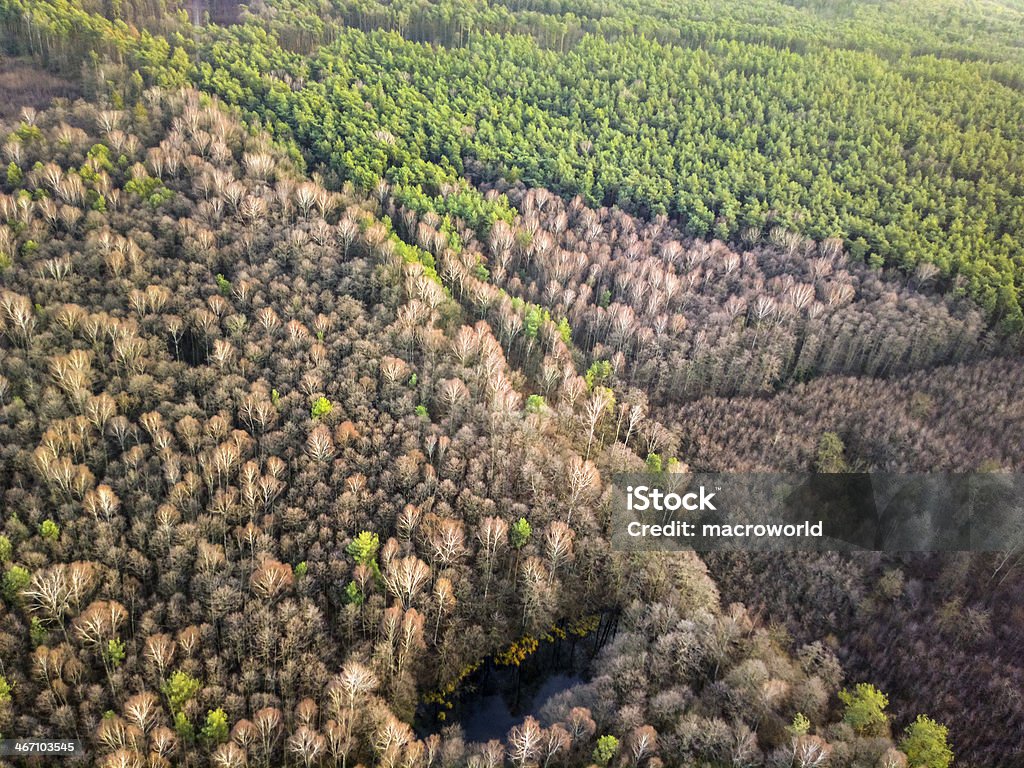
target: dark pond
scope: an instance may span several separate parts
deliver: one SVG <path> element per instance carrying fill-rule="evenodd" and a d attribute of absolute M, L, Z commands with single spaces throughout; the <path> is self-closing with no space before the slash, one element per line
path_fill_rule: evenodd
<path fill-rule="evenodd" d="M 582 635 L 562 632 L 560 641 L 547 635 L 536 651 L 528 655 L 518 667 L 498 664 L 493 656 L 485 659 L 478 670 L 464 680 L 450 699 L 451 708 L 446 704 L 422 705 L 417 713 L 416 730 L 422 735 L 439 732 L 445 725 L 458 724 L 463 729 L 465 741 L 479 743 L 495 739 L 504 740 L 512 727 L 521 723 L 528 716 L 539 717 L 542 710 L 552 698 L 586 681 L 590 663 L 606 642 L 615 634 L 618 624 L 618 612 L 604 612 L 595 618 L 597 624 Z"/>
<path fill-rule="evenodd" d="M 485 742 L 492 739 L 504 739 L 512 727 L 520 723 L 529 715 L 537 717 L 544 704 L 553 696 L 585 681 L 581 675 L 565 672 L 556 672 L 539 681 L 534 690 L 520 689 L 518 705 L 515 700 L 515 691 L 507 688 L 489 693 L 467 697 L 461 708 L 461 717 L 457 720 L 463 728 L 467 742 Z"/>

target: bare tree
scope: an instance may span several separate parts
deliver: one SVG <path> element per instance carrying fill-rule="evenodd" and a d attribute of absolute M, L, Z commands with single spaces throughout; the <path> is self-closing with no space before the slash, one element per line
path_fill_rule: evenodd
<path fill-rule="evenodd" d="M 545 552 L 548 561 L 549 575 L 549 584 L 563 564 L 572 558 L 574 533 L 568 525 L 559 521 L 553 521 L 546 527 L 544 536 Z"/>
<path fill-rule="evenodd" d="M 529 715 L 520 726 L 516 726 L 511 729 L 507 737 L 508 745 L 508 756 L 512 763 L 520 768 L 536 764 L 538 758 L 541 754 L 543 742 L 543 732 L 537 720 Z"/>
<path fill-rule="evenodd" d="M 484 562 L 484 600 L 486 601 L 493 572 L 494 563 L 499 554 L 507 548 L 508 536 L 508 525 L 503 519 L 494 517 L 487 517 L 482 520 L 476 535 L 480 545 L 480 555 Z"/>
<path fill-rule="evenodd" d="M 325 738 L 314 730 L 305 725 L 300 725 L 287 740 L 287 749 L 304 768 L 308 768 L 317 763 L 326 746 Z"/>
<path fill-rule="evenodd" d="M 388 591 L 401 602 L 403 608 L 408 609 L 416 596 L 430 577 L 430 569 L 428 565 L 413 555 L 395 559 L 386 569 L 383 575 L 385 585 Z"/>

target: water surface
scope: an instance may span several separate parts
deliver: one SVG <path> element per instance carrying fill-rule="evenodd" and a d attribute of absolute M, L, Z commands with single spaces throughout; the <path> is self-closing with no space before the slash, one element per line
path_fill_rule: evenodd
<path fill-rule="evenodd" d="M 538 717 L 539 712 L 551 697 L 583 682 L 583 678 L 576 674 L 557 672 L 544 678 L 536 688 L 520 690 L 518 706 L 515 706 L 515 691 L 500 690 L 467 697 L 463 703 L 463 715 L 458 719 L 464 730 L 466 742 L 485 742 L 492 739 L 504 739 L 512 727 L 519 724 L 528 716 Z"/>

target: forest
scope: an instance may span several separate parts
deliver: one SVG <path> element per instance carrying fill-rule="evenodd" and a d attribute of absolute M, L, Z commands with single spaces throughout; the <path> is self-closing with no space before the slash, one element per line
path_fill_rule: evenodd
<path fill-rule="evenodd" d="M 730 239 L 780 226 L 820 240 L 839 237 L 857 260 L 910 272 L 920 263 L 935 265 L 951 291 L 969 293 L 999 325 L 1017 333 L 1024 327 L 1019 300 L 1024 264 L 1024 169 L 1021 165 L 1021 42 L 1014 32 L 1024 21 L 1020 6 L 994 3 L 973 15 L 954 2 L 922 3 L 943 35 L 908 32 L 902 3 L 883 3 L 876 14 L 829 3 L 825 16 L 768 0 L 663 9 L 579 8 L 579 17 L 555 5 L 542 13 L 516 5 L 344 2 L 324 8 L 315 3 L 263 1 L 239 9 L 237 24 L 192 24 L 188 10 L 161 9 L 158 38 L 126 21 L 156 15 L 146 7 L 89 8 L 61 0 L 4 0 L 6 23 L 18 49 L 76 73 L 98 47 L 136 72 L 101 76 L 130 100 L 147 80 L 164 86 L 189 81 L 229 102 L 295 145 L 313 165 L 367 189 L 384 180 L 408 206 L 461 218 L 478 229 L 507 212 L 468 191 L 454 200 L 442 190 L 465 176 L 477 181 L 498 177 L 581 197 L 590 206 L 614 205 L 643 216 L 669 215 L 691 236 Z M 814 43 L 831 31 L 838 15 L 843 31 L 829 46 Z M 73 40 L 67 39 L 68 19 L 75 19 Z M 803 34 L 804 46 L 786 41 Z"/>
<path fill-rule="evenodd" d="M 638 553 L 611 548 L 611 482 L 617 472 L 1019 472 L 1024 466 L 1020 291 L 1024 277 L 1023 77 L 1020 3 L 681 0 L 677 2 L 265 0 L 251 2 L 0 0 L 0 144 L 0 738 L 76 738 L 85 748 L 68 766 L 262 766 L 846 768 L 1014 768 L 1024 752 L 1024 559 L 1018 549 L 999 553 Z M 474 738 L 467 720 L 490 685 L 528 692 L 555 670 L 574 682 L 520 711 L 505 732 Z"/>

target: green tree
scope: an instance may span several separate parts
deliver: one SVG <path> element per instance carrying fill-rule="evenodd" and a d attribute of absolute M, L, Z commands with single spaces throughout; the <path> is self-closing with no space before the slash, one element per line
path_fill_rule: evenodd
<path fill-rule="evenodd" d="M 318 419 L 331 413 L 333 409 L 333 405 L 329 399 L 321 395 L 313 404 L 311 408 L 311 417 L 314 419 Z"/>
<path fill-rule="evenodd" d="M 545 405 L 545 400 L 543 396 L 537 394 L 528 395 L 526 402 L 526 408 L 527 412 L 537 414 L 543 412 Z"/>
<path fill-rule="evenodd" d="M 888 717 L 884 710 L 888 704 L 888 699 L 886 695 L 869 683 L 858 683 L 852 692 L 846 689 L 839 692 L 839 699 L 845 706 L 843 720 L 848 724 L 860 735 L 873 736 L 885 735 L 888 730 Z"/>
<path fill-rule="evenodd" d="M 365 602 L 365 597 L 354 580 L 348 583 L 345 590 L 345 597 L 347 602 L 354 605 L 359 606 Z"/>
<path fill-rule="evenodd" d="M 182 711 L 177 711 L 174 716 L 174 730 L 183 741 L 187 743 L 193 742 L 195 737 L 194 729 L 186 714 Z"/>
<path fill-rule="evenodd" d="M 172 712 L 179 713 L 188 701 L 196 695 L 202 686 L 201 681 L 181 670 L 175 670 L 161 688 L 166 697 Z"/>
<path fill-rule="evenodd" d="M 213 746 L 227 741 L 229 734 L 229 727 L 226 714 L 222 708 L 207 711 L 205 723 L 201 731 L 201 737 L 206 744 Z"/>
<path fill-rule="evenodd" d="M 619 739 L 612 735 L 604 735 L 598 738 L 596 747 L 593 752 L 593 759 L 596 764 L 603 767 L 609 764 L 618 751 L 619 747 Z"/>
<path fill-rule="evenodd" d="M 382 578 L 377 560 L 377 555 L 380 545 L 380 540 L 378 534 L 368 531 L 361 531 L 346 548 L 346 552 L 353 557 L 357 565 L 363 565 L 369 567 L 377 579 Z"/>
<path fill-rule="evenodd" d="M 106 648 L 103 651 L 105 661 L 112 667 L 116 668 L 123 662 L 126 657 L 126 650 L 125 643 L 119 638 L 113 638 L 108 641 Z"/>
<path fill-rule="evenodd" d="M 42 620 L 37 616 L 33 616 L 30 623 L 29 630 L 30 639 L 34 648 L 47 643 L 49 632 Z"/>
<path fill-rule="evenodd" d="M 225 278 L 223 274 L 217 273 L 215 277 L 219 292 L 226 297 L 230 296 L 231 290 L 231 282 Z"/>
<path fill-rule="evenodd" d="M 572 330 L 567 318 L 563 317 L 559 322 L 557 328 L 560 337 L 565 344 L 568 345 L 572 342 Z"/>
<path fill-rule="evenodd" d="M 648 454 L 645 464 L 646 471 L 652 473 L 661 473 L 663 470 L 662 458 L 660 454 L 652 452 L 653 453 Z"/>
<path fill-rule="evenodd" d="M 532 529 L 530 524 L 525 518 L 521 517 L 512 525 L 510 533 L 510 540 L 513 547 L 518 550 L 522 548 L 529 540 L 532 533 Z"/>
<path fill-rule="evenodd" d="M 953 763 L 954 755 L 947 742 L 948 728 L 924 715 L 919 715 L 913 724 L 907 727 L 904 738 L 900 744 L 900 749 L 907 755 L 909 768 L 947 768 Z"/>
<path fill-rule="evenodd" d="M 39 534 L 45 539 L 52 541 L 56 541 L 60 535 L 60 527 L 53 521 L 49 519 L 45 519 L 39 526 Z"/>
<path fill-rule="evenodd" d="M 810 721 L 802 712 L 797 712 L 791 724 L 787 729 L 792 735 L 797 736 L 805 735 L 809 733 L 811 725 Z"/>
<path fill-rule="evenodd" d="M 8 702 L 11 700 L 13 687 L 4 675 L 0 675 L 0 704 Z"/>
<path fill-rule="evenodd" d="M 11 559 L 12 551 L 12 545 L 8 537 L 0 534 L 0 563 L 6 562 Z"/>
<path fill-rule="evenodd" d="M 526 312 L 524 320 L 524 332 L 529 339 L 535 339 L 537 335 L 544 319 L 544 314 L 540 307 L 534 305 L 530 305 Z"/>
<path fill-rule="evenodd" d="M 378 534 L 368 531 L 361 531 L 346 548 L 347 553 L 353 557 L 358 565 L 367 565 L 374 561 L 380 546 L 380 542 Z"/>
<path fill-rule="evenodd" d="M 18 187 L 22 182 L 23 178 L 23 174 L 19 166 L 15 162 L 11 161 L 8 166 L 6 176 L 8 185 L 12 187 Z"/>
<path fill-rule="evenodd" d="M 603 384 L 612 375 L 612 367 L 610 361 L 606 360 L 597 360 L 592 363 L 585 375 L 585 379 L 588 389 L 593 390 L 596 385 Z"/>
<path fill-rule="evenodd" d="M 27 587 L 31 580 L 31 576 L 28 570 L 19 565 L 12 565 L 7 571 L 4 576 L 3 583 L 3 595 L 8 602 L 13 602 L 17 600 L 22 590 Z"/>

